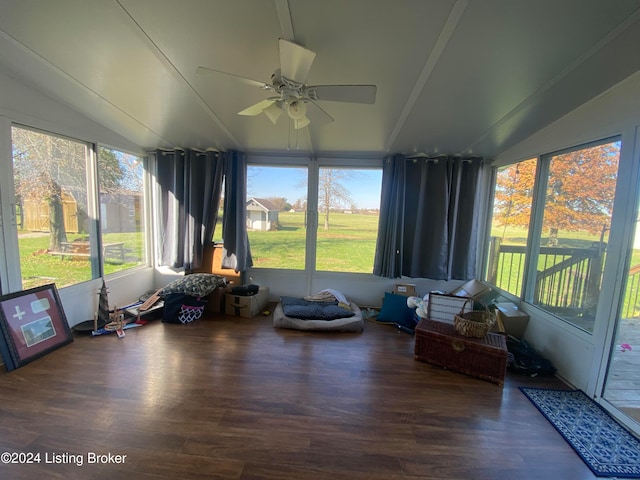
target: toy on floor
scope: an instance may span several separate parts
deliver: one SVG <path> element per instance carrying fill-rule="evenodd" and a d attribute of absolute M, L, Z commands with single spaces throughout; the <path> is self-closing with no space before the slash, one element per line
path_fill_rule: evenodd
<path fill-rule="evenodd" d="M 407 306 L 411 308 L 415 309 L 417 316 L 421 318 L 427 318 L 428 315 L 427 312 L 428 296 L 426 296 L 426 299 L 415 296 L 411 296 L 407 298 Z"/>

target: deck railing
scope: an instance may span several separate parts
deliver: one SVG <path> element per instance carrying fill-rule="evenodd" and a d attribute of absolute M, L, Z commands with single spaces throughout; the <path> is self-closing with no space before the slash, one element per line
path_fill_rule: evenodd
<path fill-rule="evenodd" d="M 640 265 L 636 265 L 631 267 L 628 274 L 622 310 L 621 314 L 621 318 L 631 319 L 629 318 L 640 318 Z"/>
<path fill-rule="evenodd" d="M 589 248 L 575 248 L 541 247 L 538 259 L 534 296 L 534 302 L 555 313 L 568 313 L 574 315 L 593 310 L 599 295 L 602 272 L 602 262 L 606 245 L 598 243 Z M 520 297 L 522 289 L 526 256 L 526 246 L 501 245 L 499 237 L 492 238 L 489 260 L 488 281 Z M 640 274 L 638 279 L 640 284 Z"/>

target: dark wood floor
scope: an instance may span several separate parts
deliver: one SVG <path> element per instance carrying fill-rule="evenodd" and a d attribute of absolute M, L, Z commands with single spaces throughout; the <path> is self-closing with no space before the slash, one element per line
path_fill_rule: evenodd
<path fill-rule="evenodd" d="M 390 327 L 367 322 L 364 333 L 311 333 L 273 329 L 269 316 L 250 319 L 222 318 L 201 320 L 187 326 L 162 324 L 159 320 L 141 328 L 126 330 L 126 338 L 77 336 L 71 344 L 11 373 L 0 372 L 0 452 L 40 453 L 40 463 L 24 465 L 0 464 L 0 479 L 90 478 L 95 479 L 350 479 L 595 479 L 585 464 L 518 389 L 519 385 L 563 388 L 559 380 L 508 376 L 504 387 L 420 363 L 413 359 L 413 338 Z M 89 464 L 94 455 L 126 455 L 123 463 Z"/>

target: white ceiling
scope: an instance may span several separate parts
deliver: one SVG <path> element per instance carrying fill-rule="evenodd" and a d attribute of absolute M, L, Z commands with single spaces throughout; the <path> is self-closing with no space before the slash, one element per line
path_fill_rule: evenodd
<path fill-rule="evenodd" d="M 320 102 L 336 121 L 327 125 L 313 124 L 298 132 L 297 149 L 307 152 L 412 152 L 494 156 L 640 69 L 640 0 L 75 0 L 0 0 L 0 71 L 41 90 L 146 149 L 178 147 L 236 149 L 248 152 L 284 151 L 296 144 L 284 115 L 274 127 L 264 115 L 253 117 L 238 116 L 236 112 L 267 97 L 268 93 L 221 75 L 196 75 L 196 68 L 201 65 L 266 82 L 279 63 L 278 38 L 289 39 L 317 53 L 307 81 L 311 84 L 377 84 L 377 102 L 373 105 Z"/>

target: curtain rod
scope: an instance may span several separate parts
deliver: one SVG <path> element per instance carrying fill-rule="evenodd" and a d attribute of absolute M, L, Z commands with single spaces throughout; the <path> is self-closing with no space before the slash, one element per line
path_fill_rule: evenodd
<path fill-rule="evenodd" d="M 184 155 L 186 150 L 189 150 L 178 147 L 174 149 L 169 149 L 159 148 L 146 153 L 154 153 L 159 151 L 164 156 L 168 154 L 172 154 L 178 152 L 182 155 Z M 204 150 L 193 148 L 189 149 L 195 152 L 197 156 L 205 156 L 208 152 L 212 152 L 219 156 L 222 152 L 220 150 L 211 147 Z"/>
<path fill-rule="evenodd" d="M 458 154 L 454 155 L 439 154 L 437 155 L 430 155 L 422 153 L 418 153 L 414 154 L 405 156 L 405 159 L 415 162 L 419 160 L 423 160 L 429 162 L 438 163 L 439 160 L 458 159 L 465 163 L 470 163 L 476 160 L 483 160 L 483 157 L 472 156 L 470 157 L 464 157 Z"/>

